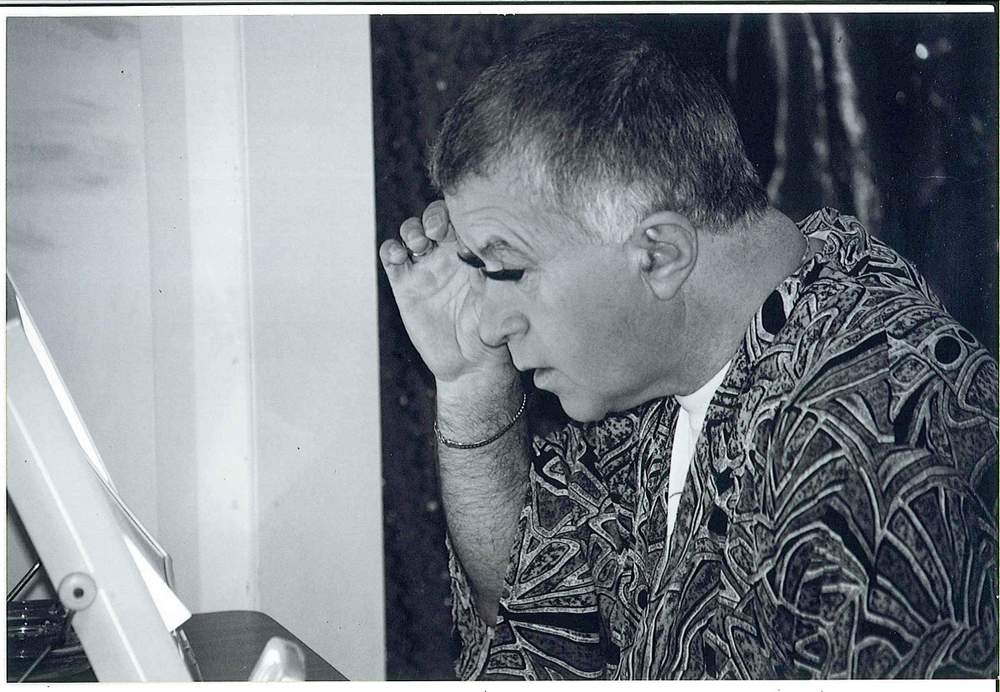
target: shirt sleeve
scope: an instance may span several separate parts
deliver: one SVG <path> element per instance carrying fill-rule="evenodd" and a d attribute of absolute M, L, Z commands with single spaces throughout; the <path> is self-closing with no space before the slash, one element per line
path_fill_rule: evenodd
<path fill-rule="evenodd" d="M 577 461 L 587 450 L 582 434 L 572 425 L 543 438 L 536 437 L 527 493 L 500 600 L 497 624 L 489 628 L 476 611 L 465 571 L 448 542 L 455 629 L 462 645 L 455 669 L 460 679 L 577 679 L 602 677 L 606 669 L 600 643 L 600 621 L 596 591 L 586 558 L 585 526 L 588 513 L 580 504 L 591 506 L 590 496 L 599 492 L 599 479 Z M 588 480 L 580 483 L 580 473 Z"/>
<path fill-rule="evenodd" d="M 851 352 L 830 353 L 805 376 L 809 379 L 776 417 L 769 453 L 774 471 L 765 491 L 765 512 L 773 529 L 765 539 L 758 590 L 758 614 L 777 635 L 769 645 L 782 675 L 789 677 L 835 678 L 995 677 L 997 673 L 997 365 L 969 334 L 941 316 L 924 325 L 927 337 L 918 340 L 878 331 L 850 345 Z"/>

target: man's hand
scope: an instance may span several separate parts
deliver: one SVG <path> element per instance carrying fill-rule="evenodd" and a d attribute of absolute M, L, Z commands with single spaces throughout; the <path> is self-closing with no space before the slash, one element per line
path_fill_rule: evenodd
<path fill-rule="evenodd" d="M 479 297 L 484 279 L 478 271 L 458 259 L 458 243 L 444 201 L 438 200 L 428 205 L 421 218 L 411 217 L 400 226 L 400 239 L 387 239 L 380 248 L 379 255 L 390 282 L 401 317 L 412 342 L 439 383 L 456 382 L 464 378 L 478 380 L 508 379 L 514 369 L 506 346 L 490 347 L 481 340 L 479 333 Z"/>
<path fill-rule="evenodd" d="M 453 440 L 472 442 L 485 439 L 509 424 L 522 398 L 521 383 L 506 346 L 490 347 L 481 340 L 479 330 L 480 309 L 484 277 L 458 258 L 459 243 L 443 200 L 430 204 L 420 220 L 410 217 L 400 227 L 400 240 L 390 239 L 383 243 L 379 253 L 409 337 L 436 379 L 438 428 Z M 521 418 L 503 436 L 480 448 L 460 449 L 438 444 L 438 467 L 441 491 L 449 533 L 456 555 L 468 574 L 480 615 L 488 625 L 495 622 L 510 551 L 517 535 L 519 517 L 528 483 L 527 427 Z"/>

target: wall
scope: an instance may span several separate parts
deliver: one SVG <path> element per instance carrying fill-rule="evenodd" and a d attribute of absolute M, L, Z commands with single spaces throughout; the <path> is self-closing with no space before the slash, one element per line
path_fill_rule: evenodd
<path fill-rule="evenodd" d="M 7 35 L 7 266 L 25 299 L 114 479 L 140 518 L 155 533 L 157 529 L 154 435 L 149 249 L 144 173 L 138 27 L 128 19 L 97 20 L 11 19 Z M 19 567 L 24 560 L 16 556 L 8 562 Z"/>
<path fill-rule="evenodd" d="M 124 497 L 174 557 L 178 593 L 194 612 L 248 607 L 268 612 L 351 678 L 384 677 L 380 461 L 368 31 L 365 17 L 151 17 L 10 20 L 8 31 L 8 264 Z"/>
<path fill-rule="evenodd" d="M 156 531 L 152 407 L 153 391 L 149 251 L 144 173 L 138 30 L 130 20 L 73 23 L 54 19 L 12 20 L 8 33 L 7 208 L 7 265 L 26 299 L 39 307 L 32 311 L 57 363 L 73 363 L 62 374 L 82 412 L 98 412 L 109 399 L 121 403 L 117 416 L 97 415 L 88 418 L 91 432 L 122 492 L 134 501 L 138 515 L 152 530 Z"/>
<path fill-rule="evenodd" d="M 257 433 L 261 608 L 283 619 L 304 621 L 318 611 L 323 616 L 298 635 L 317 643 L 331 627 L 339 647 L 333 661 L 358 661 L 346 674 L 368 678 L 384 676 L 384 656 L 372 657 L 370 651 L 384 649 L 381 488 L 379 429 L 373 179 L 368 32 L 365 17 L 270 17 L 244 19 L 250 222 L 252 230 L 253 319 Z M 295 570 L 302 539 L 315 546 L 309 569 Z M 289 584 L 310 598 L 294 600 L 281 597 Z M 343 69 L 345 63 L 365 69 Z"/>

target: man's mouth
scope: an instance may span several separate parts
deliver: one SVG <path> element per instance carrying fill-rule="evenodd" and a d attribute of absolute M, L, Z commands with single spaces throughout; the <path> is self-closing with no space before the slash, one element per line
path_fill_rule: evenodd
<path fill-rule="evenodd" d="M 526 372 L 539 369 L 533 366 L 519 363 L 517 358 L 511 353 L 511 359 L 512 363 L 517 370 L 521 372 Z"/>
<path fill-rule="evenodd" d="M 541 389 L 546 389 L 545 383 L 552 378 L 548 374 L 552 372 L 550 368 L 536 368 L 533 375 L 533 379 L 535 386 Z"/>

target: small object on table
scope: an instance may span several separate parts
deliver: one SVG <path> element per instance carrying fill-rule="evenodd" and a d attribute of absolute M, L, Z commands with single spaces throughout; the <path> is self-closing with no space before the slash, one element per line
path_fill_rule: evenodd
<path fill-rule="evenodd" d="M 221 611 L 205 613 L 195 613 L 182 627 L 198 660 L 204 681 L 248 681 L 261 652 L 267 641 L 275 636 L 297 643 L 301 648 L 304 655 L 307 681 L 340 681 L 348 679 L 288 630 L 268 615 L 255 611 Z"/>
<path fill-rule="evenodd" d="M 269 639 L 255 665 L 249 680 L 253 682 L 301 681 L 306 680 L 305 656 L 300 646 L 288 640 L 275 636 Z"/>

